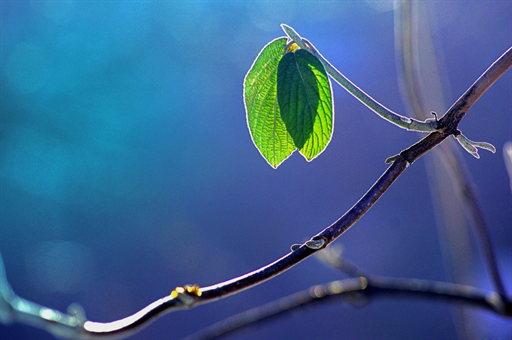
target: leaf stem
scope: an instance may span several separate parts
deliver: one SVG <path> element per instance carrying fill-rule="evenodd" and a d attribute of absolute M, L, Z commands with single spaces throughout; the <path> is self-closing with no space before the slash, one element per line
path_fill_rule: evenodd
<path fill-rule="evenodd" d="M 289 39 L 296 43 L 299 47 L 308 51 L 317 57 L 322 63 L 327 73 L 341 86 L 361 102 L 382 118 L 406 130 L 422 132 L 430 132 L 437 131 L 439 127 L 436 119 L 428 119 L 425 121 L 421 121 L 403 116 L 389 109 L 374 99 L 354 84 L 332 65 L 318 52 L 310 42 L 305 39 L 301 38 L 295 30 L 286 24 L 280 24 Z"/>
<path fill-rule="evenodd" d="M 469 286 L 444 282 L 416 279 L 387 277 L 368 274 L 352 263 L 331 254 L 332 249 L 326 249 L 318 256 L 323 256 L 322 261 L 339 270 L 351 273 L 352 278 L 316 285 L 304 290 L 232 316 L 188 336 L 183 340 L 199 340 L 214 339 L 250 326 L 261 323 L 292 312 L 322 303 L 335 302 L 345 302 L 354 306 L 363 306 L 372 299 L 386 296 L 397 297 L 407 296 L 412 298 L 443 301 L 468 305 L 495 312 L 508 317 L 512 317 L 506 310 L 497 293 L 483 290 Z"/>

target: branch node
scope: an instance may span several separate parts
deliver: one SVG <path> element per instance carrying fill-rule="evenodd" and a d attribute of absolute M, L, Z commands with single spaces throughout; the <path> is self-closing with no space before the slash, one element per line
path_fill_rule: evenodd
<path fill-rule="evenodd" d="M 316 250 L 320 249 L 324 246 L 325 242 L 325 240 L 321 239 L 317 240 L 310 240 L 305 243 L 305 244 L 308 248 Z"/>
<path fill-rule="evenodd" d="M 434 116 L 434 118 L 430 118 L 425 120 L 423 123 L 430 125 L 435 131 L 439 131 L 441 126 L 437 113 L 433 111 L 431 111 L 430 114 Z"/>
<path fill-rule="evenodd" d="M 289 53 L 289 52 L 293 52 L 298 49 L 300 49 L 300 47 L 293 41 L 289 41 L 286 45 L 284 49 L 283 55 Z"/>
<path fill-rule="evenodd" d="M 314 250 L 318 250 L 323 248 L 327 245 L 328 239 L 324 236 L 316 236 L 311 239 L 307 241 L 303 244 L 294 244 L 289 248 L 292 252 L 298 249 L 304 245 L 310 249 Z"/>
<path fill-rule="evenodd" d="M 293 244 L 290 248 L 290 249 L 292 252 L 298 249 L 303 245 L 301 244 Z"/>
<path fill-rule="evenodd" d="M 318 250 L 324 248 L 327 244 L 327 238 L 324 236 L 315 236 L 310 240 L 305 243 L 305 245 L 309 248 L 314 250 Z"/>
<path fill-rule="evenodd" d="M 433 118 L 428 118 L 430 119 L 426 119 L 423 123 L 428 124 L 434 129 L 437 131 L 440 130 L 440 124 L 438 120 Z"/>
<path fill-rule="evenodd" d="M 198 285 L 194 284 L 195 285 L 186 285 L 183 287 L 177 287 L 172 291 L 170 295 L 173 299 L 177 298 L 179 300 L 186 306 L 190 306 L 195 302 L 197 297 L 201 296 L 201 294 L 202 294 Z"/>
<path fill-rule="evenodd" d="M 411 123 L 412 125 L 413 120 L 411 118 L 405 117 L 399 117 L 400 120 L 405 123 L 410 125 Z"/>
<path fill-rule="evenodd" d="M 387 164 L 394 162 L 397 158 L 398 160 L 399 154 L 392 156 L 387 158 L 385 161 L 386 165 Z"/>
<path fill-rule="evenodd" d="M 470 140 L 459 131 L 456 131 L 458 132 L 453 134 L 454 137 L 464 149 L 476 158 L 479 159 L 480 157 L 477 148 L 479 148 L 487 150 L 493 153 L 497 152 L 496 151 L 496 149 L 492 144 L 485 142 L 477 142 Z"/>

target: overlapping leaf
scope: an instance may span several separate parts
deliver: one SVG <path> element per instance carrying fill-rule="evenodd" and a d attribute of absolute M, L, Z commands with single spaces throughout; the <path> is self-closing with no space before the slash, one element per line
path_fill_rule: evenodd
<path fill-rule="evenodd" d="M 244 99 L 247 117 L 247 122 L 253 142 L 263 156 L 272 167 L 277 168 L 285 159 L 291 155 L 296 148 L 290 135 L 281 117 L 279 106 L 277 100 L 277 71 L 279 63 L 283 55 L 287 39 L 283 37 L 274 40 L 265 46 L 256 59 L 246 76 L 244 82 Z"/>
<path fill-rule="evenodd" d="M 306 50 L 300 49 L 283 56 L 278 68 L 277 88 L 278 100 L 282 118 L 295 145 L 306 159 L 310 161 L 321 153 L 327 146 L 332 136 L 333 106 L 330 81 L 322 64 L 316 57 Z"/>
<path fill-rule="evenodd" d="M 262 155 L 272 167 L 276 168 L 297 149 L 309 161 L 319 155 L 326 147 L 332 136 L 333 109 L 331 85 L 324 68 L 319 59 L 307 51 L 299 49 L 294 44 L 284 55 L 287 38 L 278 38 L 265 46 L 256 59 L 246 76 L 244 83 L 244 99 L 247 116 L 247 123 L 254 143 Z"/>

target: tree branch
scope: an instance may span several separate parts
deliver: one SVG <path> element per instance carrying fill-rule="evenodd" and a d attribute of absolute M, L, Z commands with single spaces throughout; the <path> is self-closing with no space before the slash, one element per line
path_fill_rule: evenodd
<path fill-rule="evenodd" d="M 63 334 L 67 337 L 92 338 L 108 336 L 123 337 L 130 334 L 153 321 L 159 316 L 172 311 L 192 307 L 217 300 L 239 292 L 261 283 L 289 269 L 327 245 L 346 231 L 364 215 L 409 165 L 426 153 L 438 145 L 451 134 L 458 134 L 457 126 L 468 110 L 476 101 L 506 70 L 512 66 L 512 47 L 496 61 L 466 92 L 448 111 L 439 122 L 440 126 L 439 131 L 433 132 L 414 145 L 400 153 L 393 163 L 362 198 L 346 213 L 336 222 L 312 238 L 315 244 L 321 243 L 321 247 L 310 247 L 305 244 L 269 265 L 234 279 L 214 285 L 198 289 L 183 287 L 179 287 L 168 296 L 158 300 L 140 311 L 126 318 L 108 323 L 103 323 L 87 321 L 83 322 L 79 317 L 60 313 L 60 317 L 56 317 L 58 312 L 51 310 L 46 314 L 46 309 L 39 309 L 40 320 L 44 327 L 55 335 Z M 3 295 L 3 288 L 1 298 L 2 314 L 6 313 L 14 316 L 29 315 L 36 315 L 37 311 L 30 306 L 27 311 L 14 302 L 19 298 L 15 293 Z M 78 326 L 74 327 L 61 321 L 69 317 L 75 320 Z M 6 281 L 0 285 L 10 287 Z M 47 319 L 45 315 L 52 316 Z"/>
<path fill-rule="evenodd" d="M 303 309 L 325 303 L 343 301 L 355 306 L 363 306 L 372 299 L 389 296 L 433 300 L 467 305 L 491 311 L 507 317 L 512 317 L 511 309 L 507 310 L 498 294 L 463 285 L 435 281 L 401 278 L 394 278 L 367 274 L 359 276 L 363 271 L 351 262 L 341 258 L 339 253 L 330 248 L 318 253 L 322 261 L 337 269 L 356 277 L 348 279 L 334 281 L 326 284 L 313 286 L 308 289 L 238 314 L 216 323 L 200 331 L 187 336 L 185 340 L 213 339 L 242 329 L 246 327 L 276 319 L 277 317 L 287 315 L 298 309 Z"/>
<path fill-rule="evenodd" d="M 281 23 L 281 26 L 290 40 L 294 42 L 301 48 L 306 50 L 316 56 L 322 63 L 326 71 L 338 84 L 344 88 L 358 100 L 382 118 L 404 129 L 413 131 L 424 132 L 432 132 L 438 129 L 437 121 L 430 119 L 424 122 L 403 116 L 389 109 L 371 97 L 353 83 L 325 59 L 314 47 L 309 41 L 300 37 L 297 32 L 287 25 Z"/>
<path fill-rule="evenodd" d="M 404 99 L 409 105 L 414 115 L 419 118 L 425 118 L 427 112 L 426 101 L 420 85 L 422 76 L 420 72 L 419 52 L 417 36 L 418 20 L 412 13 L 418 10 L 417 3 L 402 0 L 395 10 L 395 38 L 397 62 L 402 84 L 401 89 L 404 94 Z M 497 264 L 492 245 L 489 229 L 487 225 L 469 174 L 463 159 L 456 154 L 454 144 L 445 144 L 438 151 L 442 162 L 447 169 L 458 193 L 461 197 L 466 215 L 473 225 L 479 243 L 483 253 L 483 257 L 491 276 L 492 281 L 497 291 L 501 296 L 503 300 L 507 300 L 507 294 Z M 476 147 L 487 147 L 480 143 L 468 141 L 467 145 L 476 151 Z M 486 81 L 482 81 L 481 88 L 492 85 Z M 458 137 L 459 143 L 464 146 L 461 142 L 462 135 Z M 469 152 L 478 158 L 478 153 Z M 495 152 L 494 148 L 489 151 Z"/>

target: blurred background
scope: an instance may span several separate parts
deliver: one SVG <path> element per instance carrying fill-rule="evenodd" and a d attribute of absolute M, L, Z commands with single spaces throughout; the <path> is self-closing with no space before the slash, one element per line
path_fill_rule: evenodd
<path fill-rule="evenodd" d="M 290 245 L 306 241 L 347 211 L 388 167 L 383 161 L 419 140 L 420 135 L 400 129 L 383 121 L 334 83 L 335 125 L 333 138 L 325 152 L 309 164 L 296 152 L 275 171 L 266 163 L 252 143 L 246 124 L 242 93 L 243 78 L 263 45 L 282 35 L 279 23 L 289 24 L 310 41 L 341 72 L 376 99 L 403 115 L 411 111 L 401 90 L 394 35 L 393 1 L 62 1 L 28 1 L 1 1 L 0 6 L 0 249 L 12 288 L 22 297 L 64 312 L 73 301 L 82 304 L 90 321 L 110 321 L 128 316 L 184 284 L 210 285 L 239 276 L 267 264 L 288 253 Z M 470 230 L 460 234 L 464 273 L 452 277 L 447 260 L 442 208 L 460 199 L 453 193 L 445 202 L 437 198 L 431 165 L 435 156 L 427 155 L 409 168 L 374 207 L 335 243 L 343 244 L 346 257 L 374 274 L 456 282 L 493 290 Z M 233 335 L 238 339 L 373 338 L 512 338 L 511 320 L 467 307 L 461 308 L 441 302 L 387 298 L 372 300 L 362 308 L 336 303 L 309 308 Z M 443 113 L 512 43 L 512 1 L 435 1 L 423 3 L 417 16 L 420 47 L 435 62 L 420 64 L 423 74 L 435 76 L 443 99 L 427 109 Z M 460 154 L 474 180 L 509 295 L 512 290 L 512 196 L 503 156 L 503 145 L 512 138 L 512 72 L 500 78 L 469 112 L 459 127 L 469 139 L 493 143 L 497 154 L 481 151 L 479 160 L 464 152 Z M 180 338 L 234 314 L 321 283 L 345 277 L 311 258 L 272 280 L 224 300 L 164 316 L 131 338 L 135 339 Z M 51 335 L 39 329 L 17 324 L 0 326 L 1 339 L 52 339 Z M 420 79 L 430 89 L 430 79 Z"/>

